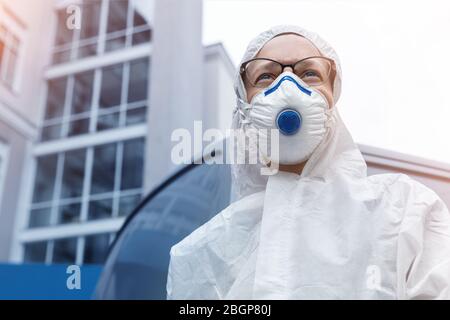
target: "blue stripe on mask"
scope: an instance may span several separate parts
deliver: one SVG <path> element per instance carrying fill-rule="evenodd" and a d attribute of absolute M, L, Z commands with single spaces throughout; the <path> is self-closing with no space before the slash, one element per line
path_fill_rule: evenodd
<path fill-rule="evenodd" d="M 276 90 L 277 90 L 283 81 L 287 80 L 293 82 L 298 88 L 300 90 L 304 93 L 310 96 L 312 92 L 309 90 L 300 85 L 295 79 L 288 75 L 281 78 L 276 85 L 269 89 L 264 92 L 265 97 L 266 96 L 272 93 Z"/>

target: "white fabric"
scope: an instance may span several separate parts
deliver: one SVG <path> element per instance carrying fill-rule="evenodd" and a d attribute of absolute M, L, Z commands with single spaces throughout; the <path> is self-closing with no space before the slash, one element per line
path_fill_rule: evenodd
<path fill-rule="evenodd" d="M 264 179 L 260 177 L 258 167 L 240 166 L 241 177 L 234 176 L 238 200 L 172 248 L 167 287 L 168 299 L 411 299 L 450 298 L 450 215 L 445 205 L 433 191 L 402 174 L 388 174 L 367 176 L 365 161 L 340 118 L 337 108 L 332 107 L 333 124 L 322 142 L 310 157 L 301 175 L 282 172 Z M 276 27 L 253 40 L 243 60 L 253 57 L 266 42 L 277 33 L 296 32 L 310 39 L 322 53 L 338 62 L 333 50 L 317 37 L 299 27 Z M 238 97 L 243 97 L 243 86 L 237 82 Z M 235 117 L 235 126 L 240 126 L 239 117 Z M 242 184 L 239 178 L 248 179 Z"/>

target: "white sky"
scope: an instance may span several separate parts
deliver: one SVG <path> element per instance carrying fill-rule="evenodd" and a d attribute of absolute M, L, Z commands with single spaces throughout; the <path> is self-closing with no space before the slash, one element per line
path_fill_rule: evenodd
<path fill-rule="evenodd" d="M 316 32 L 331 44 L 340 56 L 343 72 L 343 91 L 337 106 L 348 128 L 357 142 L 450 163 L 450 1 L 440 0 L 428 0 L 424 1 L 404 0 L 389 1 L 385 0 L 301 0 L 295 1 L 265 0 L 204 0 L 204 11 L 203 38 L 205 44 L 221 41 L 237 66 L 249 41 L 261 31 L 278 24 L 295 24 Z"/>

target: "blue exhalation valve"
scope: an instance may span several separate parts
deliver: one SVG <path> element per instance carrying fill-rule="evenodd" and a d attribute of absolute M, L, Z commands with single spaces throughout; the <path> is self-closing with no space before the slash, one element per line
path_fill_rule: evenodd
<path fill-rule="evenodd" d="M 296 110 L 290 109 L 285 109 L 279 113 L 276 119 L 276 124 L 281 133 L 285 135 L 292 135 L 298 132 L 300 128 L 302 123 L 302 119 L 300 114 Z"/>

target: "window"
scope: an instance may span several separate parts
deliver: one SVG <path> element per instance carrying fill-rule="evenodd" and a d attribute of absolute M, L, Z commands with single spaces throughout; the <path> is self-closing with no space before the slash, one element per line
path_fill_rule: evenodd
<path fill-rule="evenodd" d="M 95 220 L 127 215 L 139 201 L 142 193 L 145 138 L 137 138 L 129 140 L 122 141 L 38 157 L 35 177 L 34 194 L 31 207 L 29 228 L 75 223 L 85 220 Z M 84 201 L 89 207 L 86 219 L 81 217 L 81 206 Z M 88 152 L 93 152 L 92 163 L 86 161 Z M 86 172 L 92 172 L 90 177 L 86 176 Z"/>
<path fill-rule="evenodd" d="M 25 245 L 25 247 L 24 260 L 30 262 L 45 262 L 46 260 L 47 248 L 47 241 L 41 241 L 37 242 L 32 242 Z"/>
<path fill-rule="evenodd" d="M 74 81 L 72 99 L 69 124 L 68 125 L 68 136 L 72 136 L 87 133 L 89 132 L 90 114 L 92 103 L 92 99 L 94 75 L 94 71 L 90 71 L 81 73 L 74 76 Z"/>
<path fill-rule="evenodd" d="M 93 173 L 91 180 L 91 194 L 97 194 L 101 193 L 110 192 L 114 190 L 114 186 L 115 178 L 112 174 L 115 170 L 116 166 L 116 143 L 112 143 L 96 147 L 94 150 L 94 154 Z"/>
<path fill-rule="evenodd" d="M 62 179 L 61 188 L 61 199 L 72 198 L 76 198 L 82 195 L 85 162 L 86 156 L 86 149 L 80 149 L 78 150 L 70 151 L 65 153 L 64 155 Z"/>
<path fill-rule="evenodd" d="M 78 58 L 88 57 L 96 54 L 97 50 L 98 37 L 99 31 L 100 14 L 101 8 L 101 0 L 89 0 L 87 1 L 83 1 L 81 8 L 82 17 L 81 28 L 79 38 L 79 43 Z"/>
<path fill-rule="evenodd" d="M 57 160 L 57 155 L 47 155 L 49 156 L 44 156 L 37 159 L 37 167 L 35 179 L 34 190 L 33 203 L 47 202 L 52 200 L 53 196 L 56 176 Z"/>
<path fill-rule="evenodd" d="M 62 239 L 54 240 L 53 245 L 53 263 L 60 263 L 73 264 L 76 262 L 77 238 L 64 238 Z"/>
<path fill-rule="evenodd" d="M 90 69 L 48 79 L 45 109 L 40 129 L 40 143 L 64 139 L 64 150 L 59 150 L 58 143 L 47 145 L 58 149 L 36 156 L 32 198 L 28 210 L 28 224 L 25 231 L 29 236 L 22 242 L 25 262 L 66 263 L 103 263 L 119 223 L 136 207 L 142 196 L 145 143 L 145 133 L 138 127 L 116 132 L 124 135 L 112 142 L 108 137 L 108 144 L 103 139 L 107 136 L 96 133 L 145 123 L 148 104 L 148 87 L 149 59 L 148 55 L 135 60 L 94 67 Z M 81 28 L 72 30 L 66 28 L 66 7 L 56 12 L 58 24 L 53 54 L 54 64 L 62 63 L 132 46 L 133 45 L 150 41 L 150 29 L 147 22 L 134 5 L 149 0 L 80 0 L 82 19 Z M 87 140 L 74 138 L 89 134 L 89 145 L 77 144 Z M 76 141 L 76 146 L 69 146 Z"/>
<path fill-rule="evenodd" d="M 126 216 L 136 207 L 142 196 L 143 173 L 145 142 L 146 138 L 142 137 L 47 155 L 37 157 L 33 197 L 30 209 L 28 228 L 32 229 L 65 225 L 77 228 L 83 223 Z M 111 236 L 101 235 L 94 234 L 86 237 L 84 242 L 76 243 L 81 237 L 63 239 L 48 239 L 49 247 L 44 250 L 52 252 L 50 256 L 44 255 L 42 242 L 36 243 L 25 243 L 25 260 L 30 262 L 47 261 L 65 263 L 81 259 L 75 259 L 77 244 L 84 249 L 84 258 L 87 263 L 99 263 L 104 258 L 108 244 L 104 248 L 105 243 L 109 243 Z"/>
<path fill-rule="evenodd" d="M 24 259 L 26 262 L 37 263 L 50 263 L 73 264 L 77 263 L 90 264 L 101 264 L 105 261 L 109 246 L 113 239 L 114 234 L 110 233 L 105 233 L 99 234 L 85 236 L 54 239 L 53 240 L 29 242 L 24 245 Z M 77 252 L 83 252 L 82 254 Z"/>
<path fill-rule="evenodd" d="M 19 52 L 21 44 L 19 38 L 14 34 L 4 25 L 0 23 L 0 82 L 12 89 L 15 89 L 16 85 L 16 81 L 18 61 Z"/>
<path fill-rule="evenodd" d="M 104 262 L 106 258 L 111 238 L 110 234 L 99 234 L 85 237 L 84 260 L 83 262 L 87 264 L 100 264 Z"/>
<path fill-rule="evenodd" d="M 145 12 L 140 8 L 146 8 L 145 2 L 150 0 L 84 0 L 81 4 L 81 29 L 73 31 L 66 27 L 66 23 L 68 16 L 66 12 L 66 8 L 59 9 L 56 13 L 58 26 L 55 41 L 55 47 L 53 51 L 53 63 L 56 64 L 104 53 L 100 51 L 108 52 L 129 47 L 143 43 L 148 43 L 151 39 L 151 30 L 148 23 L 148 17 L 150 13 Z"/>
<path fill-rule="evenodd" d="M 107 24 L 107 30 L 106 51 L 110 51 L 118 49 L 125 47 L 126 43 L 127 15 L 128 17 L 128 1 L 120 0 L 118 1 L 110 1 L 109 8 Z"/>
<path fill-rule="evenodd" d="M 57 26 L 55 42 L 55 47 L 53 55 L 53 63 L 58 64 L 67 61 L 71 60 L 71 49 L 72 45 L 71 45 L 73 38 L 73 33 L 74 35 L 73 29 L 66 27 L 67 15 L 65 7 L 64 9 L 58 10 L 56 14 L 57 16 Z"/>
<path fill-rule="evenodd" d="M 54 79 L 48 80 L 48 88 L 46 109 L 40 137 L 40 141 L 47 141 L 107 130 L 146 122 L 148 90 L 149 58 L 145 57 L 139 59 L 101 68 Z M 97 85 L 100 93 L 98 99 L 94 100 L 93 93 Z M 92 118 L 95 113 L 97 118 Z"/>

